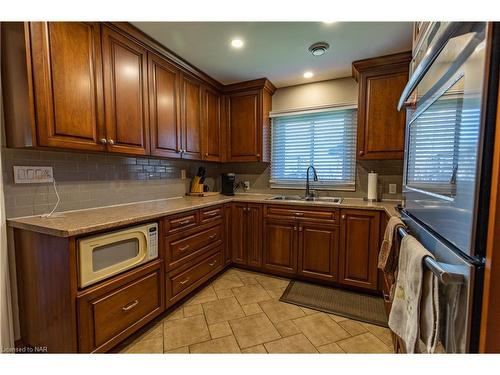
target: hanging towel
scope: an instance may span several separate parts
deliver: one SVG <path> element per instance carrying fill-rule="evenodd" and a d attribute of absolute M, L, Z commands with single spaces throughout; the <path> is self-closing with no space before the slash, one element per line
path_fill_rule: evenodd
<path fill-rule="evenodd" d="M 398 264 L 398 256 L 399 244 L 397 238 L 397 229 L 405 226 L 399 217 L 393 215 L 389 220 L 384 232 L 384 236 L 379 253 L 378 260 L 378 268 L 383 271 L 385 277 L 390 287 L 395 283 L 395 274 Z"/>
<path fill-rule="evenodd" d="M 439 337 L 439 317 L 438 280 L 430 271 L 426 270 L 423 261 L 424 257 L 429 256 L 433 257 L 431 253 L 427 250 L 411 235 L 407 235 L 402 238 L 399 254 L 398 271 L 394 297 L 388 323 L 391 330 L 401 338 L 408 353 L 413 353 L 422 351 L 432 353 L 435 349 Z"/>

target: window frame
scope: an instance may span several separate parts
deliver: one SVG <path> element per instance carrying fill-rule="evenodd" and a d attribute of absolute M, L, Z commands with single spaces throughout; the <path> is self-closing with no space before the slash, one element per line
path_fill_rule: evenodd
<path fill-rule="evenodd" d="M 299 180 L 286 180 L 282 179 L 278 181 L 273 178 L 273 166 L 274 144 L 273 140 L 274 136 L 274 122 L 276 118 L 317 114 L 329 112 L 340 111 L 354 110 L 356 119 L 353 123 L 354 139 L 353 145 L 354 151 L 352 154 L 354 167 L 353 168 L 353 183 L 344 181 L 332 184 L 332 180 L 324 181 L 313 181 L 311 172 L 310 181 L 310 187 L 315 190 L 334 191 L 356 191 L 357 181 L 357 161 L 356 157 L 357 141 L 357 125 L 358 107 L 357 103 L 343 103 L 336 105 L 330 105 L 317 107 L 303 108 L 294 110 L 274 111 L 270 113 L 271 123 L 271 160 L 270 165 L 269 188 L 274 189 L 303 190 L 305 188 L 306 178 Z"/>

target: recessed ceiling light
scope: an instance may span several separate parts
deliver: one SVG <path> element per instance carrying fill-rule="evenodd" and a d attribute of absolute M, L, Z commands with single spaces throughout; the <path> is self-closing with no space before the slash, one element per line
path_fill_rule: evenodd
<path fill-rule="evenodd" d="M 239 38 L 236 38 L 231 40 L 231 46 L 234 48 L 239 49 L 243 47 L 244 46 L 244 42 L 243 40 Z"/>
<path fill-rule="evenodd" d="M 309 79 L 307 78 L 312 78 L 314 76 L 313 72 L 309 71 L 306 71 L 303 75 L 304 78 Z"/>

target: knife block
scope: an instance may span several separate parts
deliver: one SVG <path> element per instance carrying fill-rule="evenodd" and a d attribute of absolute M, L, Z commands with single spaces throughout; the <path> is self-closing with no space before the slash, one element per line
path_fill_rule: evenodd
<path fill-rule="evenodd" d="M 204 187 L 203 183 L 200 183 L 200 177 L 198 176 L 194 176 L 191 182 L 190 191 L 192 193 L 203 193 L 204 189 Z"/>

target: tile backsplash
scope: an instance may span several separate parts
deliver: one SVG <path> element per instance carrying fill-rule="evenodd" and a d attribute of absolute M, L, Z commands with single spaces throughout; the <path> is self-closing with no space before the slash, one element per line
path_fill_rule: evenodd
<path fill-rule="evenodd" d="M 61 201 L 57 211 L 63 211 L 88 208 L 180 196 L 184 196 L 189 186 L 189 179 L 196 171 L 198 166 L 203 165 L 210 171 L 214 166 L 192 161 L 159 159 L 140 157 L 117 156 L 112 154 L 100 154 L 21 149 L 4 149 L 2 151 L 4 191 L 7 217 L 15 217 L 41 214 L 50 212 L 57 199 L 52 184 L 13 184 L 13 165 L 38 166 L 52 166 Z M 181 169 L 186 169 L 187 179 L 181 180 Z M 207 178 L 207 184 L 213 188 L 214 184 L 213 179 Z"/>
<path fill-rule="evenodd" d="M 222 164 L 170 159 L 159 159 L 144 157 L 119 156 L 111 154 L 2 148 L 4 192 L 7 218 L 49 213 L 57 200 L 52 184 L 13 184 L 13 165 L 35 166 L 40 165 L 53 167 L 56 182 L 61 201 L 57 211 L 63 211 L 89 208 L 164 198 L 184 196 L 189 188 L 190 177 L 195 176 L 198 166 L 204 166 L 207 170 L 207 178 L 206 182 L 213 191 L 219 190 L 220 180 L 220 173 L 233 172 L 237 174 L 236 181 L 250 181 L 250 193 L 293 194 L 303 194 L 302 190 L 269 189 L 270 166 L 265 163 L 228 163 Z M 365 197 L 367 188 L 367 174 L 372 170 L 379 173 L 379 183 L 383 199 L 397 199 L 401 198 L 402 161 L 374 161 L 357 163 L 356 191 L 325 191 L 320 194 L 348 197 Z M 397 194 L 388 194 L 389 183 L 397 183 Z M 180 179 L 182 169 L 186 170 L 187 179 Z"/>

